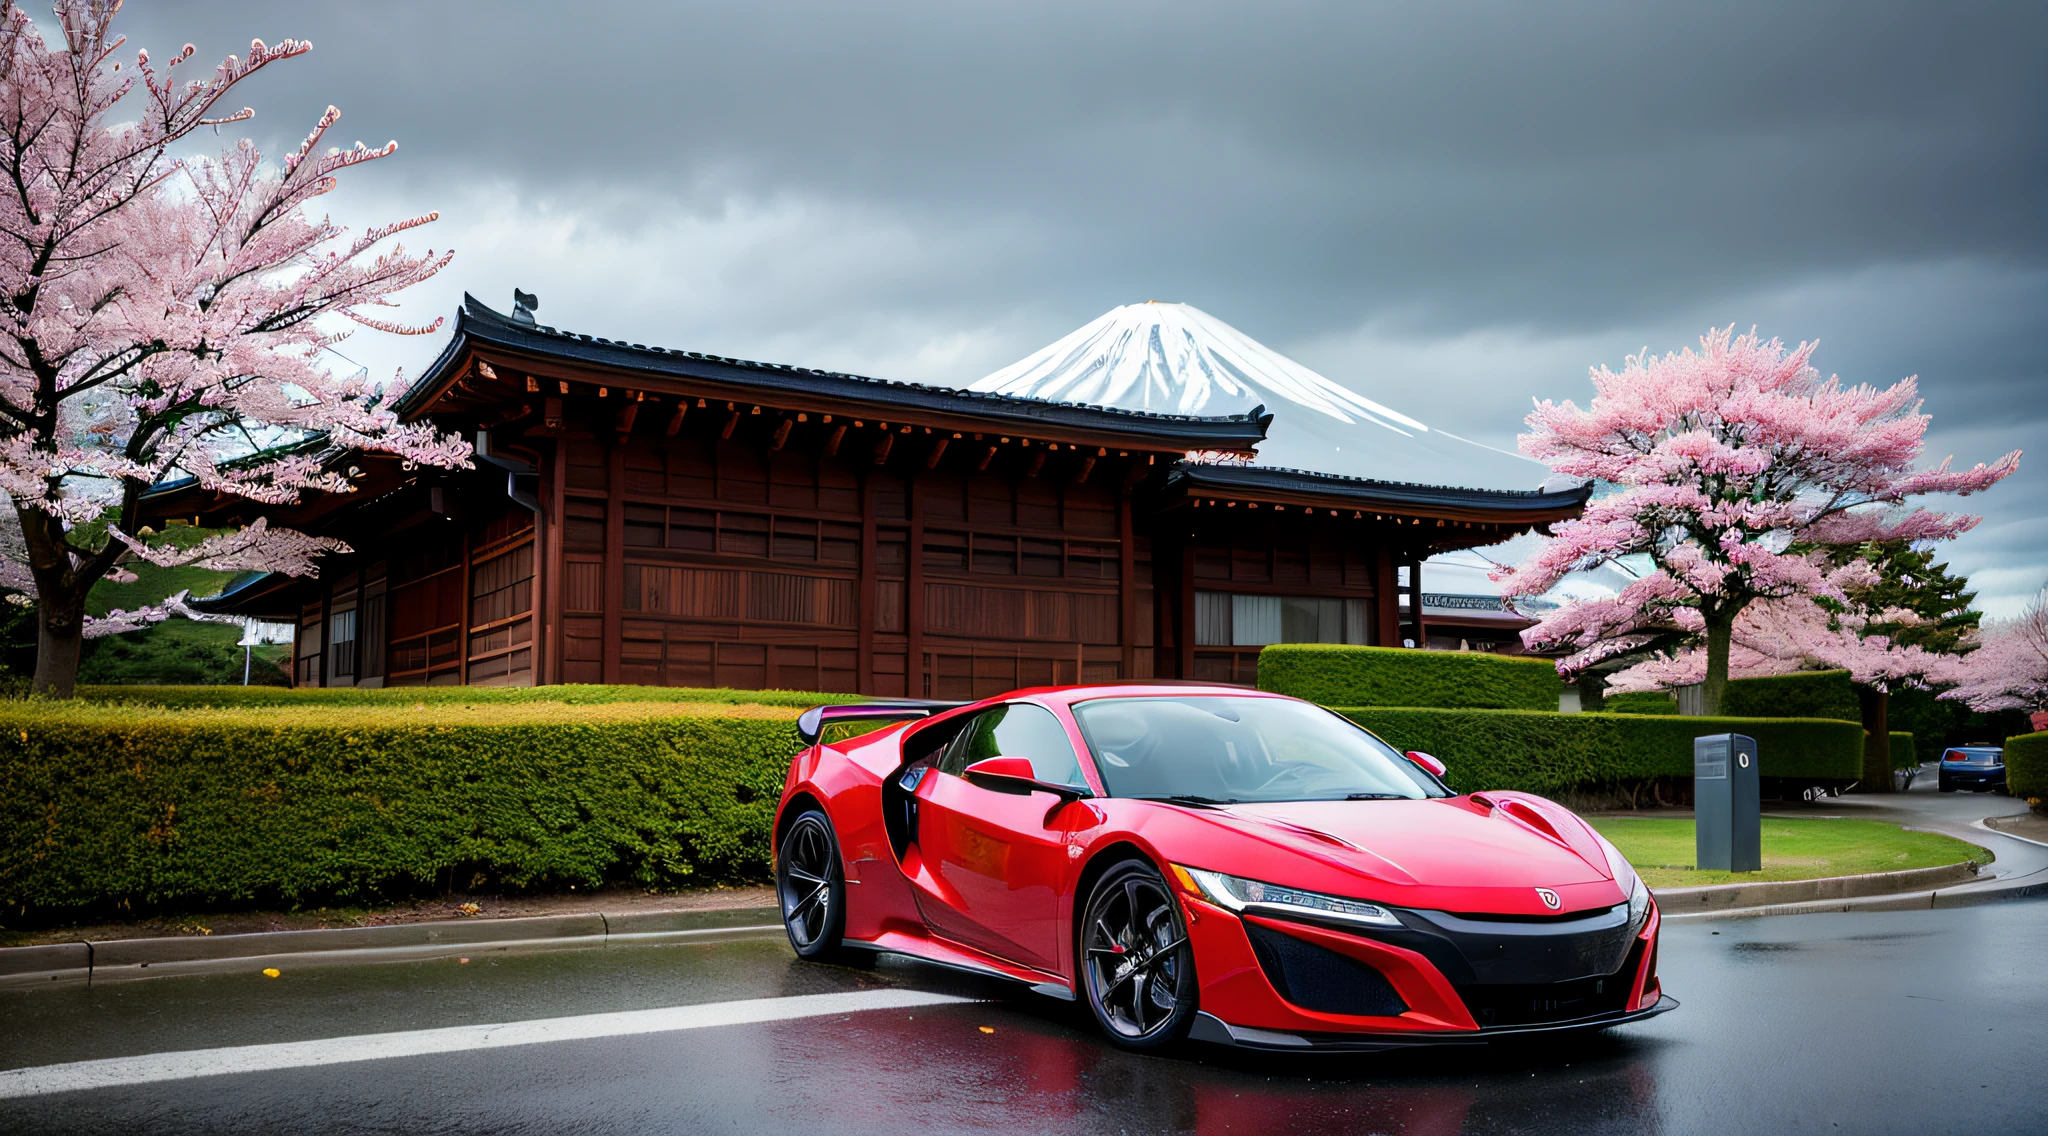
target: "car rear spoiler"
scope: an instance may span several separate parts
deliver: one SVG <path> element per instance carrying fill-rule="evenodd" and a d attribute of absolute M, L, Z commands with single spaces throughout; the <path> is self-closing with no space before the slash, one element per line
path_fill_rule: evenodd
<path fill-rule="evenodd" d="M 817 744 L 826 726 L 834 721 L 899 721 L 919 719 L 970 703 L 961 701 L 897 700 L 888 702 L 824 705 L 812 707 L 801 714 L 796 722 L 799 734 L 806 746 Z"/>

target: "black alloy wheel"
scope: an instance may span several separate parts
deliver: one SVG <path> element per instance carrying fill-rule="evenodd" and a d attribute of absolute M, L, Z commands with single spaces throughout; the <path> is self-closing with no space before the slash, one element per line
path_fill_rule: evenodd
<path fill-rule="evenodd" d="M 844 954 L 842 940 L 845 924 L 845 887 L 840 855 L 830 821 L 822 811 L 813 809 L 800 814 L 784 834 L 777 851 L 776 878 L 778 897 L 789 941 L 799 957 L 813 961 L 840 961 Z"/>
<path fill-rule="evenodd" d="M 1098 1024 L 1115 1044 L 1127 1048 L 1149 1051 L 1185 1037 L 1196 1011 L 1197 991 L 1193 955 L 1177 901 L 1165 879 L 1151 864 L 1133 859 L 1110 868 L 1091 891 L 1079 937 L 1082 948 L 1082 978 L 1087 1000 Z"/>

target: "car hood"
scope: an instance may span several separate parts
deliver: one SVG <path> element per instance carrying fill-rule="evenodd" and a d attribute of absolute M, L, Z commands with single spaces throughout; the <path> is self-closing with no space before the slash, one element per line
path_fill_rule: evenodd
<path fill-rule="evenodd" d="M 1505 889 L 1518 897 L 1512 908 L 1523 908 L 1537 888 L 1559 889 L 1573 897 L 1566 910 L 1615 902 L 1619 894 L 1598 841 L 1578 818 L 1553 802 L 1523 794 L 1494 793 L 1481 796 L 1423 800 L 1317 801 L 1238 804 L 1207 811 L 1209 821 L 1362 876 L 1375 885 L 1427 890 Z"/>

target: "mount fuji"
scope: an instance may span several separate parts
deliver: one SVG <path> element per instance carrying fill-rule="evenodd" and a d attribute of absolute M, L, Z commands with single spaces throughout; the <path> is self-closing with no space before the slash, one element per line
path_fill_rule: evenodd
<path fill-rule="evenodd" d="M 1187 304 L 1155 302 L 1120 306 L 1044 348 L 969 385 L 972 391 L 1158 413 L 1205 416 L 1245 413 L 1262 404 L 1276 416 L 1254 464 L 1386 481 L 1496 490 L 1535 490 L 1551 473 L 1543 464 L 1436 429 L 1328 378 L 1255 341 L 1219 319 Z"/>

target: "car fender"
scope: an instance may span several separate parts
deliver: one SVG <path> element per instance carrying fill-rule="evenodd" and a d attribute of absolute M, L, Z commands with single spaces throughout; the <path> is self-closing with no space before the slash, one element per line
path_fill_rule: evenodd
<path fill-rule="evenodd" d="M 843 742 L 810 746 L 793 759 L 778 809 L 775 830 L 777 840 L 789 817 L 791 802 L 805 798 L 816 800 L 830 821 L 838 841 L 847 893 L 846 936 L 857 939 L 872 939 L 885 930 L 921 927 L 912 897 L 891 853 L 881 813 L 881 778 L 895 768 L 900 725 Z"/>

